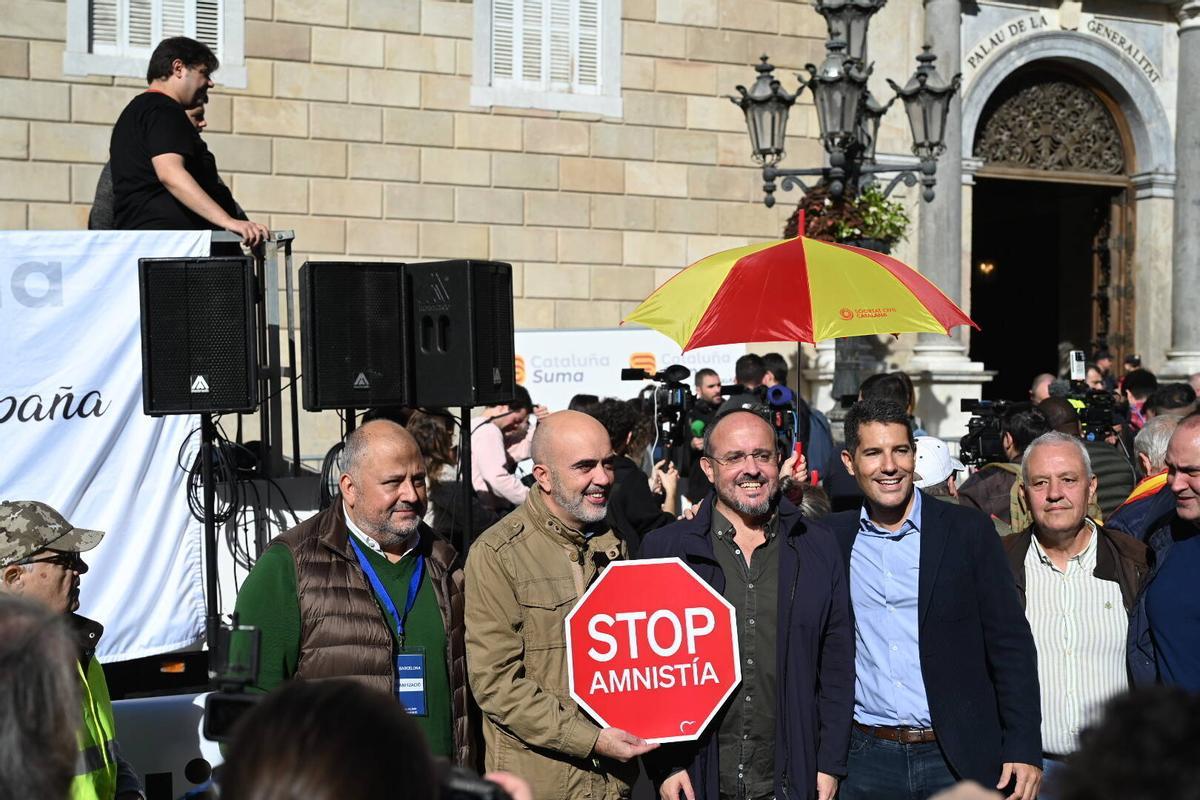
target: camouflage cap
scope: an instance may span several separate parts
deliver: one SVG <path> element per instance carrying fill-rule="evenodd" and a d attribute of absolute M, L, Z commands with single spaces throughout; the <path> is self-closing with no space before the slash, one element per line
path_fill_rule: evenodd
<path fill-rule="evenodd" d="M 83 552 L 96 548 L 105 532 L 75 528 L 58 512 L 46 504 L 36 501 L 0 501 L 0 566 L 5 566 L 28 557 L 43 549 L 50 549 L 62 552 Z"/>

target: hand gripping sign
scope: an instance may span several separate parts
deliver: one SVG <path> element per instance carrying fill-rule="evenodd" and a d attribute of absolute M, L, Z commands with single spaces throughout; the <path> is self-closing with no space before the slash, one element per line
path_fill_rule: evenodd
<path fill-rule="evenodd" d="M 735 612 L 732 606 L 678 558 L 611 563 L 566 617 L 566 638 L 571 697 L 602 725 L 623 729 L 652 742 L 688 741 L 697 739 L 741 680 Z"/>

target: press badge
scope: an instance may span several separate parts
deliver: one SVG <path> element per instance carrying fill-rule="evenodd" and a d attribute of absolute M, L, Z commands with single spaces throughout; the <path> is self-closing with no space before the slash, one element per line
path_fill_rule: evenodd
<path fill-rule="evenodd" d="M 427 716 L 426 681 L 426 660 L 424 647 L 404 647 L 396 656 L 396 697 L 408 714 L 421 717 Z"/>

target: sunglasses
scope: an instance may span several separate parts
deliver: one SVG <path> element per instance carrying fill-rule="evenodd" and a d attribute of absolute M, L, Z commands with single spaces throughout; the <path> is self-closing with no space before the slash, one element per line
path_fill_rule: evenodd
<path fill-rule="evenodd" d="M 15 562 L 17 564 L 23 565 L 42 564 L 50 564 L 78 571 L 82 569 L 84 562 L 81 556 L 78 552 L 59 552 L 49 557 L 32 557 Z"/>

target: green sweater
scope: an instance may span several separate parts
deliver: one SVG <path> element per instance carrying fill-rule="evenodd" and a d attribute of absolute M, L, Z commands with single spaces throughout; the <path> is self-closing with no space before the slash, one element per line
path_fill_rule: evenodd
<path fill-rule="evenodd" d="M 300 653 L 301 627 L 295 560 L 286 546 L 278 544 L 269 547 L 259 559 L 239 591 L 236 606 L 240 624 L 256 626 L 261 632 L 260 664 L 257 686 L 261 691 L 270 691 L 296 673 Z M 427 716 L 417 718 L 435 755 L 449 757 L 453 755 L 451 696 L 447 663 L 447 636 L 428 568 L 406 625 L 406 644 L 408 648 L 423 647 L 426 661 L 426 692 Z M 398 610 L 403 611 L 416 562 L 413 552 L 394 564 L 366 546 L 363 551 Z M 395 625 L 381 605 L 380 616 L 394 633 Z"/>

